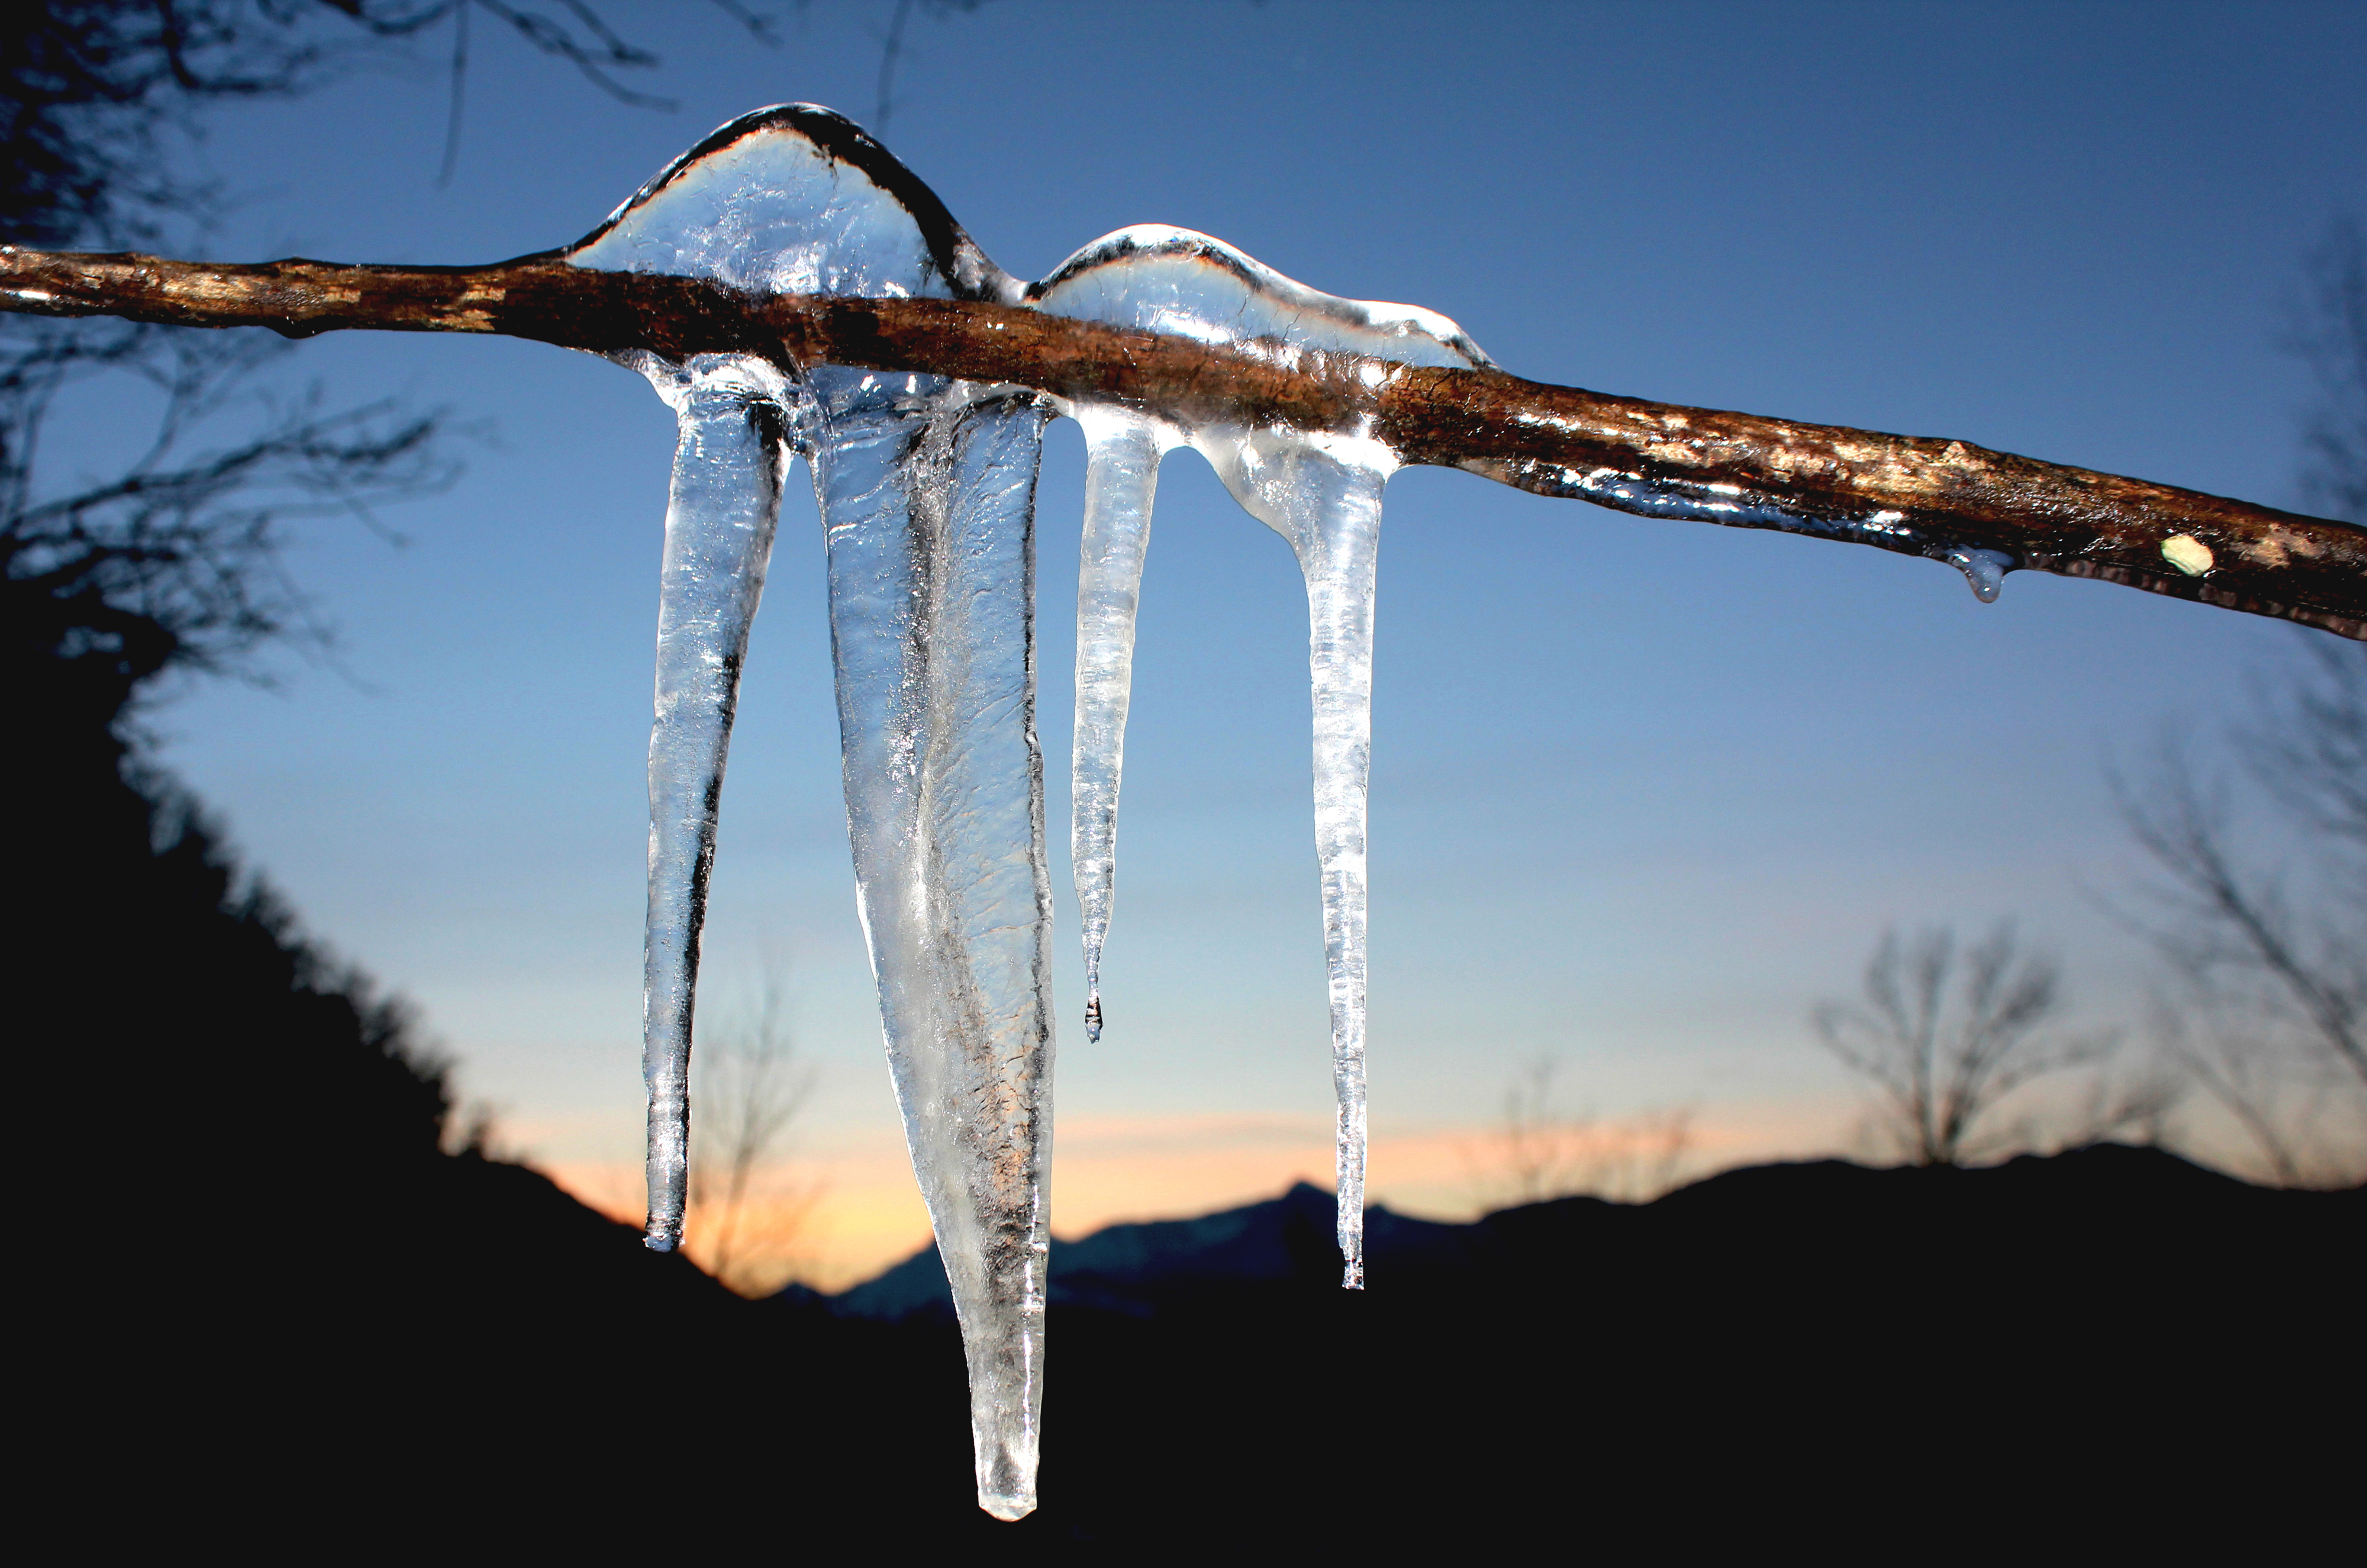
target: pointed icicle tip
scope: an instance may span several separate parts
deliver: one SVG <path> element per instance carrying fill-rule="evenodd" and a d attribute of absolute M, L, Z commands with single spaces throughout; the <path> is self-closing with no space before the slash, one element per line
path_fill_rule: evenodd
<path fill-rule="evenodd" d="M 1085 1015 L 1085 1027 L 1089 1041 L 1098 1043 L 1103 1027 L 1103 1013 L 1097 986 L 1090 992 Z"/>
<path fill-rule="evenodd" d="M 2005 574 L 2015 569 L 2018 563 L 2013 556 L 2008 553 L 1988 548 L 1959 547 L 1949 551 L 1944 559 L 1963 572 L 1975 596 L 1983 604 L 1993 604 L 1999 596 Z"/>

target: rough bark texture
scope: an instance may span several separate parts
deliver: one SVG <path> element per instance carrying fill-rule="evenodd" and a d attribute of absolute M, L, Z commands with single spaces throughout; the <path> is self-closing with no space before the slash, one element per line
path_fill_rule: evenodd
<path fill-rule="evenodd" d="M 1658 403 L 1531 382 L 1499 372 L 1414 368 L 1255 344 L 1229 349 L 984 302 L 744 296 L 699 279 L 583 270 L 549 254 L 480 268 L 352 266 L 300 261 L 212 266 L 140 255 L 73 255 L 0 247 L 0 308 L 51 315 L 104 314 L 194 327 L 264 326 L 295 337 L 344 329 L 494 333 L 599 353 L 749 352 L 792 365 L 832 364 L 1025 386 L 1060 398 L 1112 398 L 1182 416 L 1372 433 L 1412 462 L 1458 468 L 1540 493 L 1580 497 L 1614 509 L 1809 534 L 1938 558 L 1961 547 L 2002 551 L 2021 569 L 2096 579 L 2367 638 L 2367 528 L 1933 438 L 1909 437 Z"/>

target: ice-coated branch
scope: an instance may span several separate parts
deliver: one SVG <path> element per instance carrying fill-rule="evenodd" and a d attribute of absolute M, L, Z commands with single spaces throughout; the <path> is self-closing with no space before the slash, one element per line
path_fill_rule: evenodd
<path fill-rule="evenodd" d="M 134 254 L 82 255 L 0 247 L 0 309 L 57 316 L 105 314 L 188 327 L 263 326 L 294 337 L 346 329 L 494 333 L 605 354 L 646 350 L 677 362 L 697 353 L 751 353 L 781 364 L 922 372 L 1135 406 L 1166 419 L 1347 432 L 1378 437 L 1405 462 L 1457 468 L 1540 493 L 1580 497 L 1616 510 L 1809 534 L 1956 562 L 1979 587 L 2008 569 L 2090 578 L 2367 638 L 2367 529 L 2155 483 L 2057 465 L 1940 438 L 1909 437 L 1666 404 L 1528 381 L 1493 369 L 1437 368 L 1287 348 L 1266 340 L 1227 346 L 981 300 L 747 295 L 700 278 L 583 269 L 548 254 L 480 268 L 343 265 L 304 261 L 217 266 Z"/>

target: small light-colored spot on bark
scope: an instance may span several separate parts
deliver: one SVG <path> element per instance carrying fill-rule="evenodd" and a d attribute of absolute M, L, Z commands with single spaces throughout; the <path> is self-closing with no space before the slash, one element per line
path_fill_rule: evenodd
<path fill-rule="evenodd" d="M 2324 553 L 2323 542 L 2277 525 L 2269 532 L 2267 544 L 2280 552 L 2278 564 L 2282 564 L 2285 555 L 2297 555 L 2305 559 L 2316 558 Z"/>
<path fill-rule="evenodd" d="M 2200 577 L 2211 570 L 2214 564 L 2214 553 L 2207 546 L 2191 536 L 2181 534 L 2169 538 L 2161 545 L 2161 555 L 2176 569 L 2190 576 Z"/>

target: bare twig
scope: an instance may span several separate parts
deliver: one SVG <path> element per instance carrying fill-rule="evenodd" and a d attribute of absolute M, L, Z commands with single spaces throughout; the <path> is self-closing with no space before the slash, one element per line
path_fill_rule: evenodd
<path fill-rule="evenodd" d="M 898 0 L 882 46 L 877 85 L 874 127 L 884 128 L 888 123 L 893 107 L 892 92 L 893 74 L 902 48 L 902 38 L 913 0 Z"/>
<path fill-rule="evenodd" d="M 2317 398 L 2306 435 L 2305 487 L 2312 502 L 2352 521 L 2367 521 L 2367 231 L 2356 217 L 2347 215 L 2334 222 L 2310 259 L 2306 295 L 2295 306 L 2285 345 L 2306 363 L 2317 385 Z"/>
<path fill-rule="evenodd" d="M 1497 371 L 1413 367 L 1336 355 L 1277 355 L 1260 344 L 1222 347 L 983 301 L 745 296 L 702 279 L 582 270 L 549 254 L 480 268 L 353 266 L 294 260 L 248 265 L 208 265 L 134 254 L 82 256 L 0 247 L 0 308 L 58 316 L 107 314 L 183 326 L 266 326 L 295 337 L 344 329 L 495 333 L 600 353 L 746 353 L 792 367 L 822 363 L 1024 386 L 1060 398 L 1116 400 L 1180 418 L 1369 432 L 1412 463 L 1459 468 L 1536 492 L 1582 498 L 1619 510 L 1806 534 L 1941 559 L 1965 547 L 2001 551 L 2016 569 L 2095 579 L 2367 638 L 2367 528 L 1933 438 L 1900 436 L 1655 402 L 1532 382 Z"/>
<path fill-rule="evenodd" d="M 2345 915 L 2334 905 L 2296 914 L 2274 878 L 2261 875 L 2237 860 L 2223 804 L 2207 797 L 2178 751 L 2169 750 L 2154 782 L 2142 796 L 2116 781 L 2124 818 L 2134 840 L 2167 879 L 2166 898 L 2156 896 L 2154 907 L 2168 913 L 2169 925 L 2139 924 L 2171 962 L 2191 976 L 2219 970 L 2248 972 L 2268 981 L 2271 995 L 2304 1021 L 2323 1056 L 2367 1087 L 2367 960 L 2363 960 L 2357 904 Z M 2342 737 L 2330 728 L 2320 729 L 2305 704 L 2279 739 L 2297 745 L 2337 745 Z M 2320 829 L 2322 863 L 2340 840 L 2305 815 L 2304 825 Z M 2320 716 L 2346 717 L 2341 706 L 2327 702 Z M 2305 795 L 2299 802 L 2305 811 L 2319 803 Z"/>

